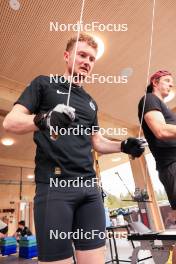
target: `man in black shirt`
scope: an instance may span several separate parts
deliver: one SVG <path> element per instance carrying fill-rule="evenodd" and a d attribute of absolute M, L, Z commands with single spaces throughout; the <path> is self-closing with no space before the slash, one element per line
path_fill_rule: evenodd
<path fill-rule="evenodd" d="M 72 240 L 76 251 L 76 256 L 79 264 L 104 264 L 104 253 L 105 237 L 102 238 L 102 233 L 105 233 L 105 218 L 104 209 L 100 193 L 95 182 L 96 177 L 93 167 L 92 148 L 101 153 L 114 153 L 122 151 L 135 157 L 139 157 L 143 153 L 144 149 L 141 140 L 134 138 L 130 138 L 121 142 L 113 142 L 103 137 L 99 131 L 97 116 L 97 104 L 85 90 L 81 87 L 82 82 L 92 71 L 95 61 L 97 50 L 97 45 L 93 38 L 87 35 L 81 33 L 76 50 L 76 38 L 70 39 L 64 53 L 64 58 L 66 63 L 66 67 L 64 75 L 59 77 L 58 83 L 50 82 L 50 78 L 46 76 L 40 76 L 34 79 L 16 102 L 12 110 L 5 119 L 3 125 L 6 130 L 19 134 L 34 131 L 34 140 L 37 146 L 35 159 L 36 165 L 35 170 L 36 192 L 34 200 L 34 217 L 39 255 L 38 257 L 40 262 L 45 263 L 49 262 L 66 264 L 72 262 Z M 67 104 L 69 94 L 70 84 L 69 80 L 72 75 L 72 68 L 74 68 L 73 74 L 74 80 L 72 80 L 69 107 Z"/>
<path fill-rule="evenodd" d="M 155 159 L 156 163 L 156 168 L 159 173 L 159 177 L 164 186 L 171 206 L 176 215 L 176 114 L 171 111 L 164 102 L 164 98 L 168 96 L 173 85 L 173 80 L 172 76 L 170 72 L 161 70 L 153 74 L 151 77 L 149 86 L 147 88 L 147 92 L 146 97 L 142 97 L 139 103 L 138 108 L 138 114 L 140 122 L 143 117 L 142 126 L 145 137 L 148 141 L 149 147 Z M 176 249 L 172 257 L 174 258 L 173 263 L 176 263 Z"/>
<path fill-rule="evenodd" d="M 25 222 L 26 221 L 22 220 L 18 222 L 18 228 L 15 233 L 14 236 L 16 237 L 17 241 L 19 241 L 21 237 L 27 236 L 31 236 L 32 234 L 32 233 L 29 228 L 25 226 Z"/>

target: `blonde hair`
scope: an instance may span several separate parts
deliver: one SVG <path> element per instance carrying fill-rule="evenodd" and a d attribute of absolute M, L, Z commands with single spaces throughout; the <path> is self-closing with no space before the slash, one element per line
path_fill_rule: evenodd
<path fill-rule="evenodd" d="M 98 45 L 92 36 L 89 35 L 84 33 L 81 33 L 78 40 L 80 42 L 85 42 L 90 46 L 96 50 L 98 49 Z M 77 36 L 73 36 L 75 37 L 70 38 L 67 43 L 66 47 L 66 51 L 69 51 L 73 49 L 74 45 L 75 44 L 77 40 Z"/>

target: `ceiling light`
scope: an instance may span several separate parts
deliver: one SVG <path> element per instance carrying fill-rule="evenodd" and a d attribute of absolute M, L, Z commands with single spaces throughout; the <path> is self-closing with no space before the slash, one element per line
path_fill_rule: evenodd
<path fill-rule="evenodd" d="M 9 3 L 10 6 L 13 10 L 18 11 L 20 7 L 20 4 L 18 0 L 10 0 Z"/>
<path fill-rule="evenodd" d="M 172 100 L 175 96 L 175 92 L 172 90 L 171 90 L 168 96 L 164 98 L 164 102 L 166 103 Z"/>
<path fill-rule="evenodd" d="M 133 72 L 133 68 L 129 67 L 122 69 L 121 73 L 120 74 L 121 76 L 125 76 L 129 77 L 132 76 Z"/>
<path fill-rule="evenodd" d="M 33 179 L 34 177 L 34 175 L 28 175 L 27 178 L 29 179 Z"/>
<path fill-rule="evenodd" d="M 1 139 L 2 144 L 6 146 L 10 146 L 14 144 L 14 140 L 11 138 L 5 138 Z"/>
<path fill-rule="evenodd" d="M 93 35 L 93 37 L 97 43 L 98 45 L 98 49 L 96 57 L 96 61 L 97 60 L 103 55 L 105 48 L 104 42 L 102 41 L 103 40 L 98 37 Z"/>

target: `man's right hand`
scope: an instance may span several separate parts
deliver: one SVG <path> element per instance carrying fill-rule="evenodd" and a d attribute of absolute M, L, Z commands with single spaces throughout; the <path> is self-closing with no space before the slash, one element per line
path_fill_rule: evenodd
<path fill-rule="evenodd" d="M 75 120 L 75 109 L 69 106 L 67 106 L 63 104 L 58 104 L 50 111 L 46 114 L 40 114 L 42 113 L 37 114 L 34 118 L 34 122 L 37 127 L 41 130 L 43 130 L 52 126 L 55 130 L 57 126 L 58 128 L 59 129 L 64 128 L 68 128 L 71 123 Z"/>
<path fill-rule="evenodd" d="M 127 154 L 133 155 L 132 156 L 133 158 L 138 157 L 140 157 L 143 153 L 145 149 L 146 140 L 145 140 L 141 138 L 135 138 L 131 137 L 121 142 L 121 151 Z"/>

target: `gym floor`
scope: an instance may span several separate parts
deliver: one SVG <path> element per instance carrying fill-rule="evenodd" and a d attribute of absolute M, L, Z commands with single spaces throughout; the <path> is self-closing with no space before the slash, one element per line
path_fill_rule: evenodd
<path fill-rule="evenodd" d="M 117 239 L 116 242 L 117 242 L 117 246 L 119 258 L 121 260 L 126 260 L 130 261 L 130 257 L 132 253 L 132 247 L 130 242 L 129 241 Z M 0 263 L 5 264 L 33 264 L 37 263 L 37 258 L 29 259 L 18 258 L 18 254 L 13 254 L 15 255 L 0 257 Z M 150 256 L 150 252 L 146 250 L 144 251 L 140 251 L 139 256 L 139 260 L 141 255 L 141 259 L 142 258 Z M 106 261 L 110 260 L 110 254 L 109 247 L 109 243 L 107 243 L 107 252 Z M 154 260 L 150 259 L 142 262 L 140 263 L 143 264 L 154 264 Z M 120 261 L 119 264 L 123 264 L 125 262 Z M 136 247 L 138 244 L 138 242 L 136 242 L 135 245 Z M 112 263 L 116 263 L 115 261 Z M 110 264 L 113 262 L 109 262 Z"/>

